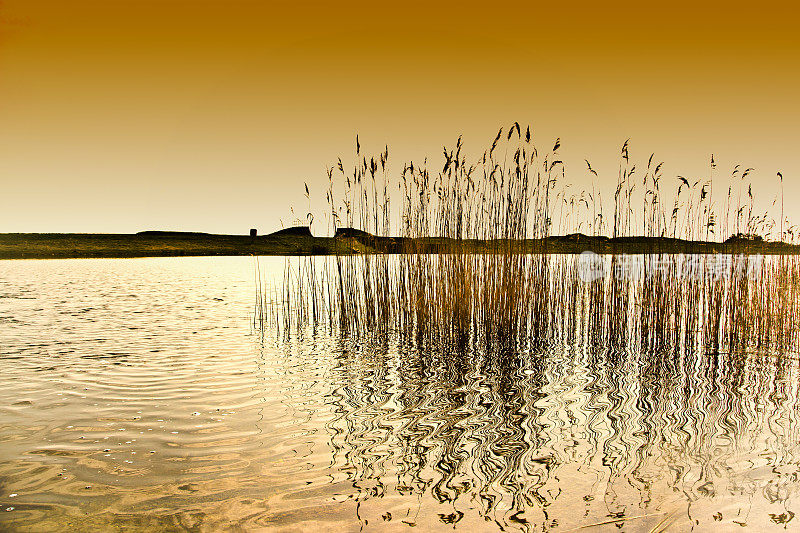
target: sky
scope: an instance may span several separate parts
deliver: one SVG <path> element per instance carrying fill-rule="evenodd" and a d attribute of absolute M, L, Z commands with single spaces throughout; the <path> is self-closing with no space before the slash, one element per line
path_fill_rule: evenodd
<path fill-rule="evenodd" d="M 783 173 L 787 215 L 800 223 L 800 135 L 797 128 L 800 117 L 800 40 L 798 8 L 789 2 L 526 2 L 353 2 L 214 0 L 0 0 L 0 232 L 87 232 L 120 233 L 154 229 L 224 233 L 271 232 L 306 216 L 305 182 L 310 187 L 313 211 L 322 210 L 327 168 L 353 155 L 356 134 L 367 154 L 389 146 L 391 171 L 398 175 L 407 160 L 438 159 L 443 148 L 462 134 L 468 153 L 482 153 L 500 127 L 515 121 L 530 125 L 538 145 L 548 148 L 560 137 L 568 180 L 577 188 L 591 187 L 584 158 L 598 171 L 597 186 L 614 192 L 621 144 L 630 137 L 631 159 L 644 164 L 652 152 L 664 165 L 665 180 L 707 176 L 710 156 L 714 153 L 721 183 L 736 163 L 753 169 L 753 192 L 768 206 L 780 189 L 776 173 Z M 315 222 L 314 234 L 326 234 L 324 224 Z"/>

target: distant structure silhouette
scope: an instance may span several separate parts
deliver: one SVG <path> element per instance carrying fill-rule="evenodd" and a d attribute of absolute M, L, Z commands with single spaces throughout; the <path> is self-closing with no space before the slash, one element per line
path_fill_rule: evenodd
<path fill-rule="evenodd" d="M 313 237 L 310 230 L 307 226 L 294 226 L 277 231 L 272 233 L 267 236 L 270 237 L 279 237 L 277 236 L 286 237 L 292 236 L 296 237 L 300 236 L 305 237 Z"/>

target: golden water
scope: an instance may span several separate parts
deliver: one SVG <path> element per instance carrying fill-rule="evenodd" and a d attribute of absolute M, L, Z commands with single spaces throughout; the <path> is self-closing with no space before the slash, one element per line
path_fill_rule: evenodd
<path fill-rule="evenodd" d="M 197 530 L 369 530 L 566 531 L 593 525 L 597 531 L 673 531 L 778 530 L 797 528 L 800 449 L 797 355 L 753 352 L 731 354 L 614 352 L 601 346 L 542 345 L 520 353 L 487 354 L 455 346 L 423 346 L 388 335 L 351 334 L 345 337 L 309 329 L 288 338 L 253 331 L 254 265 L 250 258 L 162 258 L 111 260 L 0 261 L 0 531 Z M 283 259 L 264 259 L 260 268 L 282 276 Z"/>

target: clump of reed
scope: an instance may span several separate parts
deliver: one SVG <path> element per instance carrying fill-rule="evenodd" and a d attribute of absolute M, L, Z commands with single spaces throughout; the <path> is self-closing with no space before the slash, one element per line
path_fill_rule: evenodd
<path fill-rule="evenodd" d="M 622 147 L 612 210 L 607 220 L 599 185 L 589 191 L 571 192 L 557 139 L 546 152 L 536 149 L 530 129 L 516 123 L 498 132 L 487 149 L 476 159 L 468 160 L 460 137 L 452 148 L 444 148 L 441 166 L 408 162 L 393 180 L 388 171 L 389 150 L 368 158 L 357 139 L 355 160 L 350 171 L 341 160 L 328 171 L 328 230 L 350 227 L 388 238 L 394 230 L 402 239 L 402 254 L 392 256 L 379 253 L 352 254 L 288 261 L 280 289 L 259 297 L 255 323 L 287 333 L 311 325 L 325 325 L 343 332 L 390 331 L 419 342 L 483 343 L 487 346 L 517 348 L 536 342 L 558 340 L 666 350 L 701 345 L 712 351 L 777 345 L 784 349 L 797 344 L 800 264 L 792 254 L 763 259 L 759 256 L 691 256 L 655 250 L 632 263 L 631 256 L 613 253 L 602 258 L 608 275 L 587 283 L 580 277 L 580 256 L 549 253 L 547 236 L 577 232 L 621 238 L 638 236 L 721 242 L 730 235 L 769 235 L 780 226 L 780 239 L 794 241 L 797 229 L 788 225 L 781 207 L 781 223 L 754 211 L 752 185 L 746 181 L 753 169 L 734 167 L 721 216 L 713 194 L 716 164 L 712 155 L 708 176 L 694 181 L 678 175 L 672 203 L 664 194 L 663 164 L 650 157 L 642 171 L 631 161 L 627 140 Z M 400 193 L 398 229 L 392 230 L 392 189 Z M 443 254 L 428 253 L 438 239 L 449 239 Z M 594 181 L 598 174 L 586 160 L 587 171 Z M 628 276 L 613 275 L 626 268 Z"/>

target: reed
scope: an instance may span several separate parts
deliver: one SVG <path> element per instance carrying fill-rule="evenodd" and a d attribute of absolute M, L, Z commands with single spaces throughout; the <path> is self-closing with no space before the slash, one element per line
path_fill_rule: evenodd
<path fill-rule="evenodd" d="M 700 346 L 709 351 L 745 350 L 751 347 L 776 346 L 784 350 L 797 346 L 800 264 L 795 256 L 692 256 L 653 249 L 651 254 L 634 257 L 613 253 L 600 259 L 608 275 L 588 282 L 581 279 L 582 257 L 550 254 L 543 239 L 553 234 L 583 232 L 593 235 L 665 237 L 721 242 L 732 234 L 771 236 L 776 227 L 794 243 L 797 229 L 785 223 L 782 198 L 779 224 L 766 213 L 755 213 L 752 186 L 747 180 L 753 169 L 733 168 L 722 213 L 718 213 L 713 193 L 717 163 L 712 155 L 708 176 L 700 179 L 676 178 L 674 200 L 665 197 L 663 166 L 652 154 L 641 171 L 631 160 L 628 140 L 622 145 L 611 216 L 606 220 L 597 172 L 585 161 L 593 182 L 591 191 L 574 192 L 566 180 L 566 168 L 559 156 L 560 139 L 547 152 L 536 149 L 530 129 L 515 123 L 498 131 L 487 149 L 475 160 L 468 160 L 460 136 L 452 148 L 443 148 L 441 166 L 408 162 L 395 179 L 389 174 L 389 149 L 367 158 L 357 138 L 354 162 L 349 172 L 341 159 L 328 172 L 328 229 L 357 228 L 379 236 L 401 235 L 403 253 L 392 256 L 374 253 L 288 260 L 280 291 L 265 291 L 259 283 L 256 325 L 290 334 L 313 324 L 355 334 L 367 331 L 392 332 L 418 343 L 477 343 L 496 350 L 519 349 L 540 341 L 601 343 L 620 348 L 643 348 L 675 351 Z M 444 254 L 426 253 L 432 237 L 452 239 Z M 370 250 L 355 237 L 341 237 L 343 247 Z M 397 227 L 392 229 L 392 190 L 399 196 Z"/>

